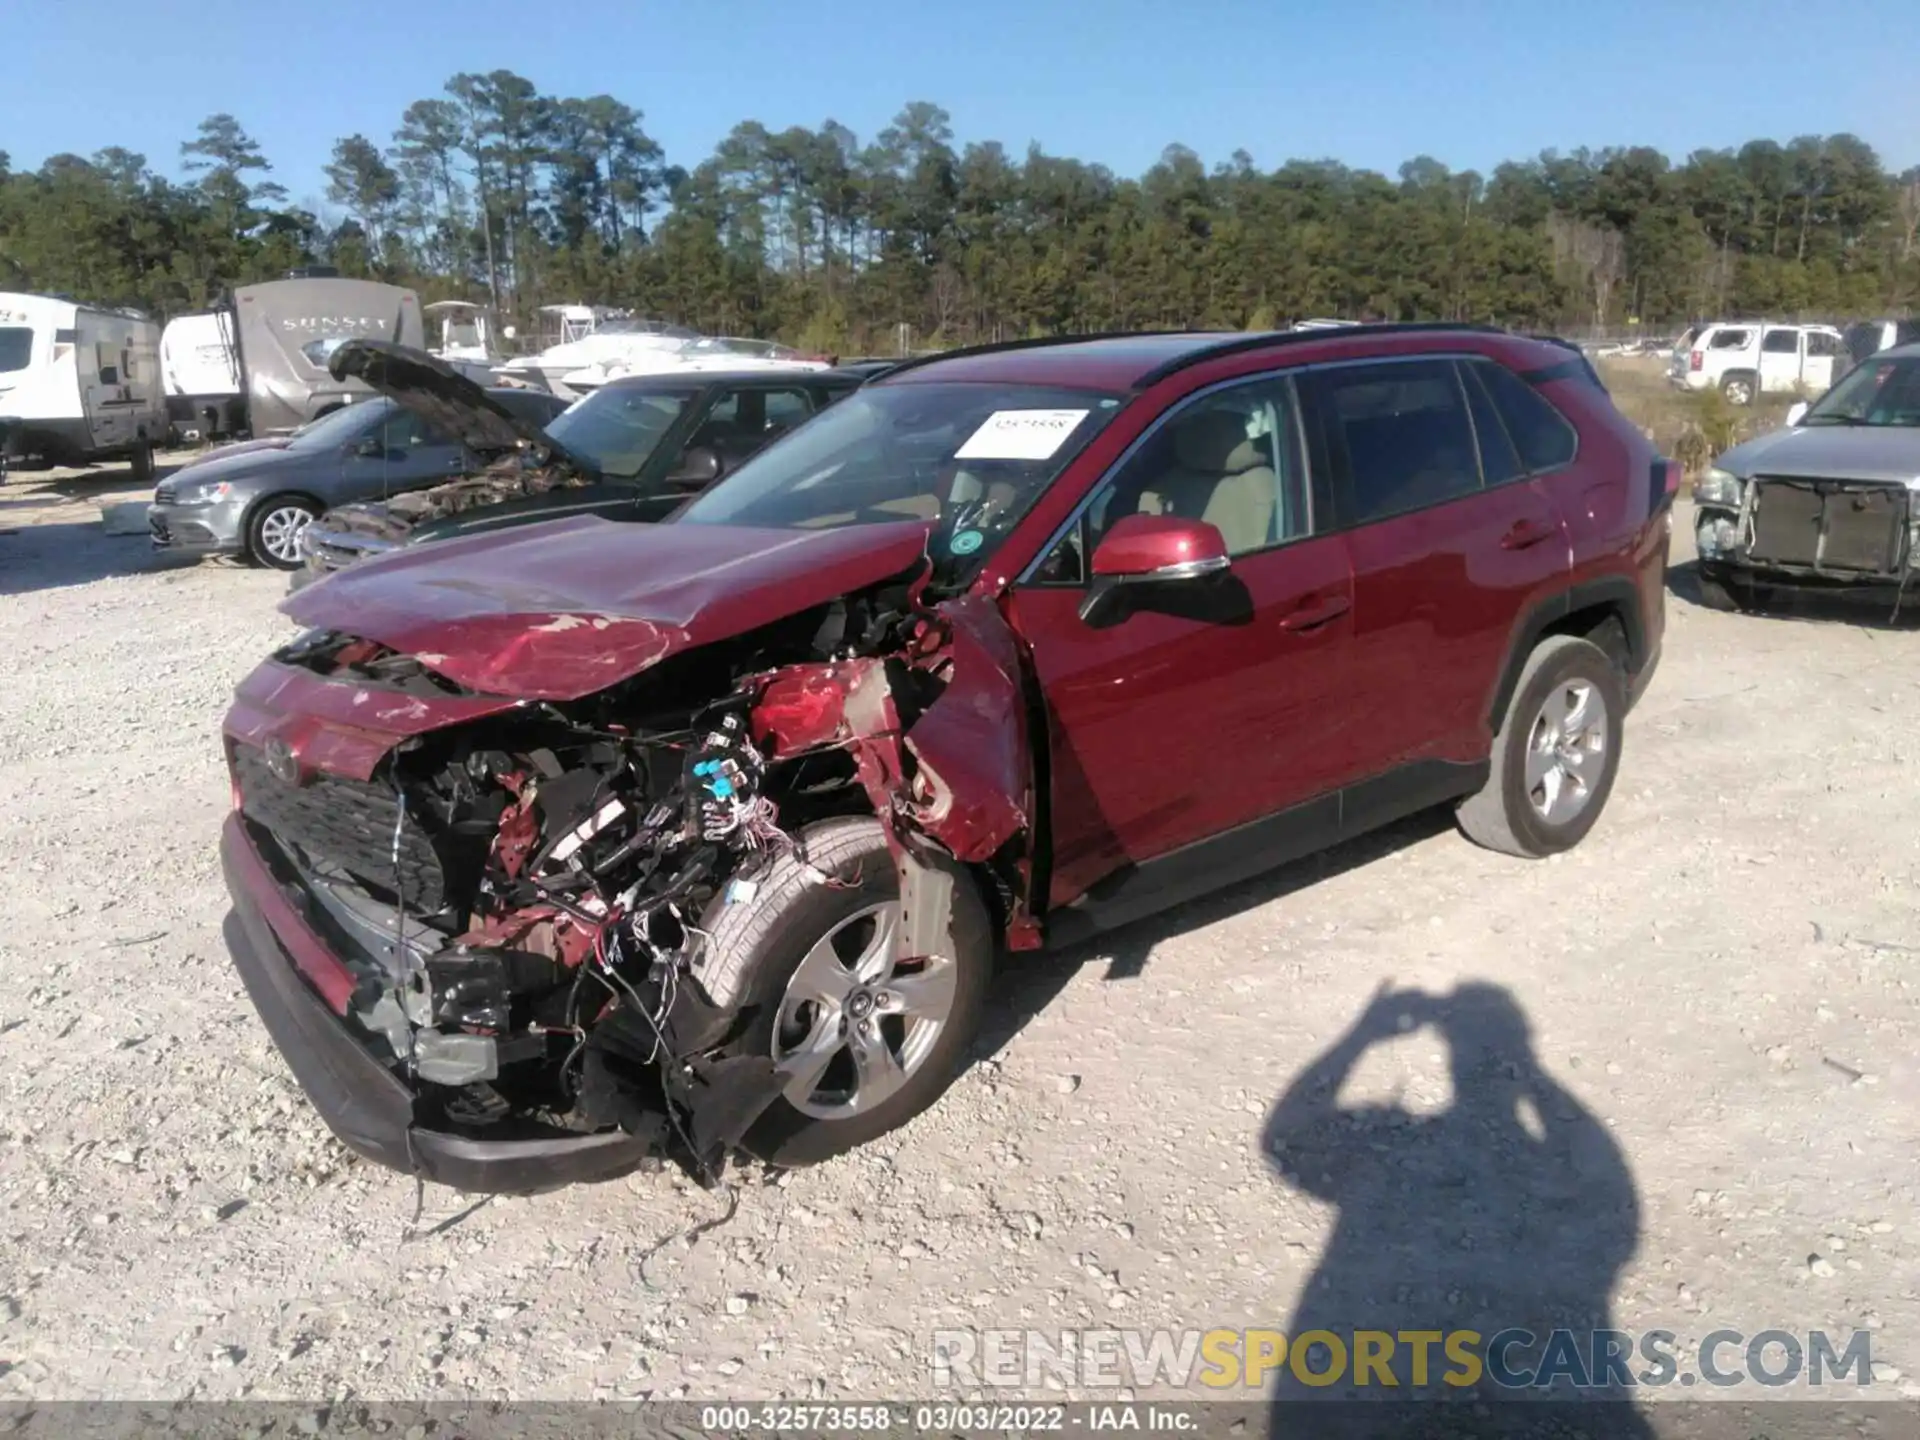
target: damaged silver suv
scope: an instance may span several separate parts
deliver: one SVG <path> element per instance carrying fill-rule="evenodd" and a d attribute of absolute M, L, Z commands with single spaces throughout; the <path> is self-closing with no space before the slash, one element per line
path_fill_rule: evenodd
<path fill-rule="evenodd" d="M 1920 347 L 1910 345 L 1873 355 L 1780 430 L 1727 450 L 1694 486 L 1700 593 L 1710 607 L 1726 610 L 1758 608 L 1773 591 L 1847 592 L 1884 599 L 1897 612 L 1907 595 L 1920 549 Z"/>

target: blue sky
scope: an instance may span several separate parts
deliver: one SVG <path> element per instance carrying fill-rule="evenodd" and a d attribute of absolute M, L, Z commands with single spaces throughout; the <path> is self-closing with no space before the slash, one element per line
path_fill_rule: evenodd
<path fill-rule="evenodd" d="M 6 26 L 9 78 L 0 91 L 0 144 L 23 169 L 54 153 L 124 145 L 173 174 L 180 144 L 209 112 L 232 111 L 255 136 L 296 200 L 318 202 L 333 139 L 357 131 L 385 144 L 405 107 L 462 70 L 515 69 L 550 94 L 610 93 L 639 108 L 672 162 L 692 166 L 741 118 L 778 128 L 835 118 L 869 139 L 908 99 L 931 99 L 951 111 L 957 140 L 1000 139 L 1017 155 L 1031 142 L 1136 175 L 1171 141 L 1190 145 L 1210 164 L 1244 147 L 1264 169 L 1292 157 L 1331 158 L 1388 172 L 1423 151 L 1457 168 L 1482 168 L 1544 149 L 1645 142 L 1675 155 L 1759 137 L 1854 131 L 1898 169 L 1920 162 L 1920 62 L 1912 0 L 1854 0 L 1837 10 L 1784 0 L 1609 0 L 1265 0 L 607 0 L 399 0 L 268 6 L 256 0 L 90 0 L 87 4 L 15 1 Z"/>

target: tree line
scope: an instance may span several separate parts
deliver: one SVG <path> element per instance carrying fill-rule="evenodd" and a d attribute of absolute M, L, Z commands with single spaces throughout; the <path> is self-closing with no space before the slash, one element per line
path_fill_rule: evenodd
<path fill-rule="evenodd" d="M 957 145 L 946 110 L 916 101 L 867 141 L 837 122 L 778 130 L 745 120 L 691 170 L 669 162 L 633 107 L 609 95 L 564 99 L 505 69 L 452 77 L 442 94 L 410 105 L 385 143 L 356 133 L 334 144 L 322 214 L 292 203 L 258 144 L 231 114 L 211 115 L 179 149 L 180 179 L 167 178 L 131 149 L 55 155 L 34 171 L 14 171 L 0 151 L 0 285 L 173 314 L 208 308 L 227 287 L 317 263 L 413 286 L 426 297 L 483 300 L 523 326 L 537 305 L 574 300 L 625 306 L 712 332 L 777 336 L 815 350 L 890 352 L 904 325 L 916 346 L 1144 327 L 1263 328 L 1310 317 L 1484 321 L 1585 333 L 1731 314 L 1834 318 L 1903 311 L 1920 301 L 1920 167 L 1894 175 L 1867 144 L 1846 133 L 1693 152 L 1678 162 L 1646 146 L 1545 153 L 1479 174 L 1418 156 L 1391 178 L 1329 160 L 1296 160 L 1262 171 L 1244 150 L 1212 168 L 1178 144 L 1137 179 L 1031 146 L 1020 156 L 994 140 Z"/>

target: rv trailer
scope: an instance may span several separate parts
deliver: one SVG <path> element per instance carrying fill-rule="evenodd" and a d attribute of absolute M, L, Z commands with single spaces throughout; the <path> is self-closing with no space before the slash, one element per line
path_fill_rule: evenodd
<path fill-rule="evenodd" d="M 160 328 L 140 313 L 84 305 L 65 298 L 0 291 L 0 458 L 33 454 L 57 464 L 85 464 L 112 459 L 131 459 L 136 476 L 143 481 L 153 473 L 153 447 L 165 439 L 167 420 L 158 360 Z"/>
<path fill-rule="evenodd" d="M 241 287 L 232 292 L 231 311 L 251 435 L 261 437 L 287 433 L 326 413 L 371 395 L 371 389 L 358 380 L 337 381 L 326 368 L 333 350 L 349 339 L 380 339 L 424 350 L 424 328 L 418 295 L 407 288 L 322 274 L 297 272 L 286 279 Z"/>
<path fill-rule="evenodd" d="M 172 439 L 206 441 L 238 434 L 246 428 L 246 410 L 230 314 L 221 311 L 180 316 L 169 321 L 161 334 L 160 359 L 167 410 Z"/>

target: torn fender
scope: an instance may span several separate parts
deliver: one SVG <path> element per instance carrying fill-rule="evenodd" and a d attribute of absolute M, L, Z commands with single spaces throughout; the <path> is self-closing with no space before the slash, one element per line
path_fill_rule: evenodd
<path fill-rule="evenodd" d="M 948 626 L 947 687 L 911 728 L 904 741 L 926 786 L 913 814 L 914 823 L 964 863 L 985 861 L 1032 826 L 1033 770 L 1017 642 L 993 601 L 971 594 L 944 604 L 939 612 Z"/>
<path fill-rule="evenodd" d="M 755 740 L 777 759 L 820 748 L 845 748 L 855 760 L 858 776 L 898 853 L 914 837 L 924 837 L 964 864 L 984 863 L 1030 832 L 1034 783 L 1017 643 L 991 599 L 970 596 L 944 603 L 906 657 L 872 657 L 782 668 L 766 677 L 750 715 Z M 918 717 L 903 725 L 888 667 L 909 664 L 935 674 L 943 683 L 939 694 Z"/>

